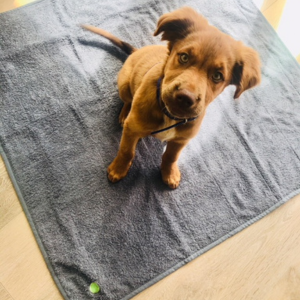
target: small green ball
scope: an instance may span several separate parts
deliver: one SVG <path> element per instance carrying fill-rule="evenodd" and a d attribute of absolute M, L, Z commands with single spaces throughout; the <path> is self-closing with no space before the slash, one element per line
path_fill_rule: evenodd
<path fill-rule="evenodd" d="M 91 293 L 95 294 L 100 292 L 100 286 L 95 282 L 91 283 L 91 284 L 89 288 Z"/>

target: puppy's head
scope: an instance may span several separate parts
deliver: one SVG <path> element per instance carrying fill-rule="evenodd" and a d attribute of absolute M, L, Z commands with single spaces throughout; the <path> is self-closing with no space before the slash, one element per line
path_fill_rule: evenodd
<path fill-rule="evenodd" d="M 154 36 L 158 35 L 162 32 L 162 40 L 167 40 L 170 53 L 165 67 L 162 88 L 162 99 L 170 113 L 175 117 L 184 118 L 190 118 L 200 115 L 205 109 L 210 102 L 214 99 L 223 91 L 225 87 L 231 84 L 236 85 L 236 90 L 234 98 L 238 98 L 244 91 L 260 83 L 260 62 L 258 54 L 252 49 L 237 41 L 208 24 L 207 20 L 192 9 L 185 7 L 171 13 L 167 13 L 160 18 Z"/>

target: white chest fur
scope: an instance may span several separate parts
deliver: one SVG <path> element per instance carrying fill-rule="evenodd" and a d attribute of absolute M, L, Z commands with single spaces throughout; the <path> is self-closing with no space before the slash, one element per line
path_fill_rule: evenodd
<path fill-rule="evenodd" d="M 175 128 L 174 128 L 155 134 L 154 137 L 155 137 L 162 141 L 168 141 L 173 139 L 176 137 L 177 133 Z M 166 128 L 176 123 L 176 121 L 174 121 L 167 117 L 165 117 L 164 124 L 161 129 Z"/>
<path fill-rule="evenodd" d="M 169 129 L 169 130 L 159 133 L 155 134 L 154 137 L 155 137 L 162 141 L 168 141 L 175 138 L 176 134 L 176 130 L 174 129 Z"/>

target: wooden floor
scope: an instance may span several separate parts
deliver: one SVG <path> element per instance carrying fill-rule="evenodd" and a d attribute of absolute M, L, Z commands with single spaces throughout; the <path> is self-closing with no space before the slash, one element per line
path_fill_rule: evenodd
<path fill-rule="evenodd" d="M 275 211 L 233 237 L 201 256 L 135 297 L 135 300 L 261 300 L 300 300 L 300 194 Z M 10 181 L 3 162 L 0 157 L 0 300 L 58 300 L 62 299 L 49 273 Z M 286 0 L 266 0 L 262 6 L 262 11 L 274 27 L 278 26 L 278 21 Z M 0 0 L 0 12 L 13 9 L 13 0 Z"/>

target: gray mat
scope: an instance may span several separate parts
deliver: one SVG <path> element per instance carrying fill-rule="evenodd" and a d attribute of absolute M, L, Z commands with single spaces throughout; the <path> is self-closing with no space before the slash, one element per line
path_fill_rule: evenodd
<path fill-rule="evenodd" d="M 0 14 L 0 131 L 1 153 L 48 265 L 65 299 L 129 299 L 142 290 L 267 214 L 300 192 L 300 68 L 251 1 L 242 0 L 132 1 L 91 0 L 53 1 L 44 0 L 14 11 Z M 118 184 L 109 184 L 105 170 L 116 154 L 121 133 L 117 118 L 122 104 L 118 98 L 116 76 L 126 56 L 104 39 L 78 28 L 79 23 L 88 23 L 106 29 L 138 47 L 159 42 L 152 34 L 160 15 L 183 5 L 193 6 L 220 29 L 259 51 L 263 62 L 263 79 L 260 87 L 244 93 L 238 101 L 233 100 L 234 87 L 229 87 L 209 108 L 200 133 L 182 153 L 179 163 L 182 173 L 182 182 L 177 190 L 170 190 L 162 182 L 159 169 L 163 145 L 153 138 L 146 138 L 139 143 L 135 161 L 127 177 Z M 95 280 L 103 288 L 99 295 L 89 293 L 89 286 Z"/>

